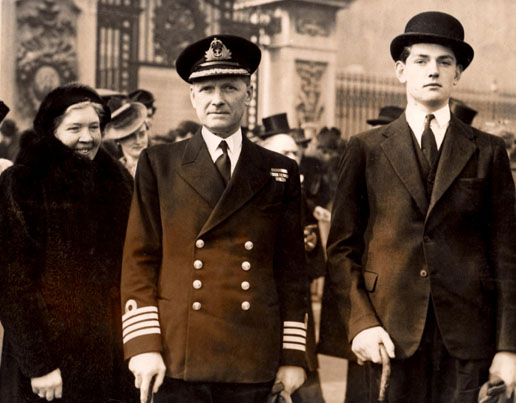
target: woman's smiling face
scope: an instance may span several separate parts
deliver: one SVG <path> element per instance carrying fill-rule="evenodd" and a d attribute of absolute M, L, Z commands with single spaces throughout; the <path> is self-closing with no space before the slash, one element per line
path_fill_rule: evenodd
<path fill-rule="evenodd" d="M 90 103 L 80 107 L 71 106 L 66 112 L 61 122 L 55 130 L 55 137 L 68 147 L 72 149 L 79 154 L 93 160 L 97 153 L 101 143 L 101 134 L 99 114 Z"/>

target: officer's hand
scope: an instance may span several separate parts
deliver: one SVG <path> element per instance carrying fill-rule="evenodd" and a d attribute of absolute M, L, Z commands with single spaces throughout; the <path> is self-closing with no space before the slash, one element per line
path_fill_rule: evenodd
<path fill-rule="evenodd" d="M 278 370 L 276 375 L 275 384 L 280 382 L 284 385 L 284 389 L 287 393 L 292 394 L 305 382 L 306 378 L 306 373 L 303 367 L 295 366 L 281 366 Z"/>
<path fill-rule="evenodd" d="M 351 349 L 358 358 L 358 362 L 361 366 L 365 361 L 370 361 L 377 364 L 381 364 L 380 344 L 384 345 L 390 358 L 395 358 L 395 347 L 388 333 L 380 325 L 375 327 L 369 328 L 362 331 L 355 336 L 353 340 Z"/>
<path fill-rule="evenodd" d="M 41 398 L 45 399 L 49 401 L 53 400 L 54 398 L 58 399 L 62 398 L 63 383 L 60 370 L 59 368 L 43 376 L 31 378 L 31 385 L 33 393 L 36 394 Z"/>
<path fill-rule="evenodd" d="M 157 393 L 164 379 L 166 368 L 160 353 L 156 352 L 151 352 L 147 353 L 143 353 L 132 357 L 129 361 L 129 369 L 135 377 L 135 387 L 140 389 L 140 395 L 141 403 L 146 403 L 148 397 L 150 385 L 153 377 L 156 377 L 153 386 L 152 393 Z"/>
<path fill-rule="evenodd" d="M 510 398 L 515 388 L 516 382 L 516 353 L 508 352 L 497 352 L 494 357 L 489 371 L 491 375 L 496 375 L 505 382 L 506 388 L 506 392 L 507 398 Z"/>

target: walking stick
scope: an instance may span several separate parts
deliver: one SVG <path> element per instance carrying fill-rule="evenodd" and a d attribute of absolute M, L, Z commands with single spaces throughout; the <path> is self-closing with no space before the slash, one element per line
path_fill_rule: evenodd
<path fill-rule="evenodd" d="M 391 371 L 390 360 L 388 354 L 384 345 L 380 343 L 380 352 L 382 364 L 382 369 L 381 374 L 379 391 L 378 402 L 388 402 L 387 394 L 389 385 L 389 379 Z"/>

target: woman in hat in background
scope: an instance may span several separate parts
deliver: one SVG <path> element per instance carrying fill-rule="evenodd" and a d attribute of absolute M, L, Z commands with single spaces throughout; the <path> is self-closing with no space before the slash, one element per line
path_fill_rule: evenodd
<path fill-rule="evenodd" d="M 123 243 L 132 189 L 132 179 L 125 169 L 100 147 L 103 129 L 110 120 L 110 113 L 94 90 L 79 84 L 69 84 L 52 90 L 43 101 L 35 118 L 33 130 L 23 135 L 16 164 L 1 175 L 0 182 L 0 246 L 0 319 L 6 330 L 0 372 L 0 402 L 12 403 L 59 399 L 63 402 L 130 402 L 132 379 L 123 362 L 121 338 L 119 281 Z"/>
<path fill-rule="evenodd" d="M 138 102 L 130 102 L 123 105 L 112 114 L 112 118 L 106 129 L 106 139 L 113 141 L 119 146 L 122 154 L 120 161 L 131 174 L 134 177 L 136 170 L 138 159 L 142 151 L 149 146 L 149 130 L 150 128 L 147 117 L 147 108 L 142 104 Z"/>

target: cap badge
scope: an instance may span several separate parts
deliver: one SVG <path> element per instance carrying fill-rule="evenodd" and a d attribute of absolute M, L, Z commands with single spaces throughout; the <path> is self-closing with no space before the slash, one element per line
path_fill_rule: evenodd
<path fill-rule="evenodd" d="M 222 42 L 216 38 L 214 38 L 211 43 L 209 49 L 205 53 L 206 61 L 231 60 L 231 52 Z"/>

